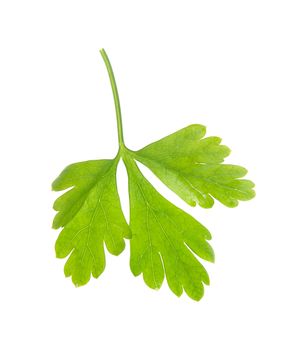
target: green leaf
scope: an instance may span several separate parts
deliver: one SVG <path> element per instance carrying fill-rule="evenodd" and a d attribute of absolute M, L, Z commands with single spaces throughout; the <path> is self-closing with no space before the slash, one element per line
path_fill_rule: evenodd
<path fill-rule="evenodd" d="M 123 251 L 125 246 L 124 237 L 130 238 L 130 231 L 122 212 L 116 185 L 116 174 L 117 160 L 96 160 L 72 164 L 64 169 L 57 179 L 52 183 L 52 190 L 59 191 L 72 187 L 55 201 L 53 208 L 59 212 L 55 217 L 53 224 L 54 228 L 64 227 L 59 236 L 56 242 L 56 256 L 59 258 L 65 258 L 70 254 L 65 266 L 65 276 L 71 276 L 75 285 L 79 286 L 87 283 L 92 275 L 96 278 L 104 271 L 105 265 L 104 241 L 109 252 L 114 255 L 118 255 Z"/>
<path fill-rule="evenodd" d="M 165 274 L 170 289 L 178 296 L 182 295 L 183 288 L 188 295 L 193 299 L 200 300 L 204 292 L 203 283 L 209 284 L 209 278 L 206 271 L 200 262 L 196 259 L 195 255 L 212 262 L 214 261 L 214 254 L 212 248 L 207 242 L 211 237 L 210 232 L 191 216 L 178 208 L 161 196 L 147 180 L 143 176 L 132 158 L 126 156 L 124 160 L 127 168 L 129 181 L 130 213 L 130 228 L 132 233 L 130 266 L 133 273 L 136 276 L 142 273 L 145 283 L 150 287 L 154 289 L 160 289 Z"/>
<path fill-rule="evenodd" d="M 230 152 L 229 148 L 221 144 L 221 139 L 218 137 L 208 137 L 204 138 L 206 130 L 204 126 L 196 124 L 182 129 L 149 145 L 134 153 L 135 158 L 151 169 L 157 177 L 191 206 L 195 206 L 197 202 L 201 207 L 208 208 L 212 207 L 214 203 L 213 197 L 228 207 L 233 207 L 237 206 L 239 200 L 249 200 L 255 196 L 253 181 L 242 179 L 248 171 L 244 168 L 236 165 L 225 164 L 221 164 Z"/>
<path fill-rule="evenodd" d="M 130 238 L 130 265 L 132 273 L 136 276 L 142 274 L 146 284 L 153 289 L 159 289 L 165 277 L 172 292 L 179 296 L 185 291 L 191 299 L 200 300 L 204 293 L 204 284 L 209 285 L 209 276 L 199 259 L 214 262 L 214 253 L 208 242 L 211 238 L 210 232 L 192 216 L 178 208 L 160 195 L 139 170 L 135 160 L 138 160 L 148 167 L 171 189 L 192 206 L 198 204 L 205 208 L 213 207 L 214 198 L 230 208 L 236 206 L 239 200 L 248 200 L 254 197 L 253 182 L 243 179 L 247 172 L 244 168 L 236 165 L 222 164 L 231 151 L 225 146 L 221 145 L 221 139 L 217 137 L 205 137 L 205 126 L 194 124 L 147 146 L 136 152 L 130 150 L 125 146 L 119 97 L 113 71 L 106 51 L 100 50 L 107 69 L 113 93 L 116 114 L 119 150 L 114 160 L 95 160 L 72 164 L 64 169 L 52 185 L 52 189 L 56 191 L 68 190 L 54 202 L 54 208 L 57 212 L 53 222 L 53 229 L 62 228 L 55 245 L 56 255 L 59 259 L 68 257 L 64 270 L 66 276 L 72 276 L 72 280 L 76 286 L 85 285 L 93 277 L 98 278 L 105 269 L 104 243 L 111 254 L 118 255 L 124 250 L 125 244 L 124 238 Z M 128 227 L 123 215 L 116 183 L 116 171 L 120 158 L 123 159 L 128 173 L 130 206 L 130 223 Z"/>

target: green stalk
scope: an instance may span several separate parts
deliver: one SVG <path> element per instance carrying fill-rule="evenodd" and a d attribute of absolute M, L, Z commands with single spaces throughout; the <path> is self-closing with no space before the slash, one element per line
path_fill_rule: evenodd
<path fill-rule="evenodd" d="M 124 146 L 125 147 L 123 135 L 122 117 L 121 114 L 120 102 L 116 83 L 115 78 L 111 64 L 107 55 L 103 47 L 100 51 L 102 57 L 106 66 L 108 73 L 112 90 L 113 94 L 114 101 L 116 114 L 117 123 L 118 139 L 119 147 L 121 150 Z"/>

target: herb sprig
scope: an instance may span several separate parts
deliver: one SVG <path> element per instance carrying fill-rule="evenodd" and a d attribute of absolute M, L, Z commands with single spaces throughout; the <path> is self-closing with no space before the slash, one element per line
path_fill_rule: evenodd
<path fill-rule="evenodd" d="M 104 49 L 100 50 L 108 72 L 114 99 L 117 123 L 119 151 L 114 159 L 92 160 L 68 165 L 51 185 L 54 191 L 68 190 L 56 200 L 53 207 L 57 212 L 53 222 L 53 229 L 62 228 L 55 245 L 57 258 L 69 257 L 64 268 L 65 276 L 71 276 L 73 283 L 77 286 L 85 285 L 92 276 L 98 278 L 105 269 L 105 260 L 104 243 L 109 252 L 114 255 L 119 255 L 125 248 L 125 238 L 130 239 L 130 269 L 135 276 L 142 274 L 146 284 L 153 289 L 159 289 L 165 277 L 172 292 L 179 296 L 185 291 L 193 300 L 200 300 L 204 293 L 204 284 L 209 285 L 209 276 L 197 257 L 214 263 L 214 251 L 208 242 L 211 238 L 210 232 L 192 216 L 180 209 L 163 197 L 142 174 L 137 165 L 137 160 L 152 170 L 157 177 L 181 198 L 192 206 L 199 205 L 204 208 L 212 208 L 215 199 L 229 207 L 236 207 L 240 200 L 245 201 L 254 197 L 253 183 L 249 180 L 243 179 L 247 172 L 245 168 L 235 165 L 223 164 L 224 159 L 230 154 L 230 149 L 222 144 L 220 137 L 205 137 L 206 129 L 203 125 L 194 124 L 178 131 L 135 152 L 127 148 L 124 141 L 120 102 L 114 75 L 109 59 Z M 116 173 L 118 162 L 122 158 L 126 167 L 129 181 L 130 221 L 129 226 L 123 215 L 116 183 Z"/>

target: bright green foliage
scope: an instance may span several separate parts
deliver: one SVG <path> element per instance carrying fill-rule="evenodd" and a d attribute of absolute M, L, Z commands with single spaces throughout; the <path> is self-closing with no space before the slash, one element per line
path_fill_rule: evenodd
<path fill-rule="evenodd" d="M 71 254 L 65 265 L 65 276 L 72 276 L 73 283 L 78 286 L 86 284 L 89 281 L 91 274 L 96 278 L 103 272 L 105 266 L 104 241 L 108 250 L 111 254 L 118 255 L 123 251 L 125 246 L 124 237 L 129 238 L 130 234 L 129 228 L 122 213 L 121 207 L 116 185 L 116 167 L 118 162 L 114 160 L 96 160 L 72 164 L 64 169 L 57 179 L 52 183 L 52 189 L 58 191 L 73 187 L 55 201 L 53 208 L 59 212 L 55 217 L 53 224 L 54 228 L 64 227 L 59 236 L 56 242 L 56 257 L 63 258 Z"/>
<path fill-rule="evenodd" d="M 193 300 L 200 300 L 204 293 L 203 284 L 209 285 L 209 276 L 197 257 L 210 262 L 214 262 L 214 253 L 207 241 L 211 239 L 211 233 L 190 215 L 172 204 L 161 195 L 156 190 L 142 174 L 134 160 L 138 160 L 148 167 L 171 189 L 192 206 L 198 204 L 205 208 L 213 207 L 214 198 L 229 207 L 235 207 L 239 200 L 248 200 L 254 197 L 253 182 L 243 179 L 247 171 L 240 166 L 221 164 L 231 151 L 225 146 L 221 145 L 221 139 L 217 137 L 205 137 L 206 128 L 201 125 L 191 125 L 136 152 L 129 150 L 124 143 L 120 104 L 114 76 L 110 62 L 103 48 L 101 53 L 107 68 L 113 92 L 117 121 L 119 150 L 114 160 L 96 160 L 77 163 L 67 166 L 51 186 L 54 191 L 68 190 L 54 202 L 54 209 L 58 212 L 53 222 L 53 228 L 62 228 L 55 246 L 57 257 L 62 258 L 69 256 L 64 269 L 66 276 L 72 276 L 72 281 L 78 286 L 86 284 L 92 276 L 96 278 L 104 271 L 105 265 L 104 242 L 110 254 L 119 255 L 125 248 L 124 238 L 129 238 L 131 251 L 130 262 L 131 271 L 136 276 L 142 274 L 146 284 L 153 289 L 160 289 L 165 276 L 170 289 L 179 297 L 184 290 Z M 130 206 L 130 223 L 128 227 L 122 212 L 116 182 L 116 171 L 119 159 L 123 158 L 128 173 Z"/>
<path fill-rule="evenodd" d="M 229 148 L 220 144 L 222 139 L 215 137 L 210 137 L 204 138 L 206 130 L 204 126 L 195 124 L 189 126 L 145 147 L 134 154 L 137 159 L 148 167 L 172 190 L 176 193 L 189 204 L 193 206 L 197 203 L 204 208 L 209 208 L 213 206 L 214 202 L 212 196 L 228 207 L 233 207 L 237 206 L 239 200 L 248 200 L 254 197 L 255 193 L 253 190 L 254 184 L 248 180 L 241 179 L 248 171 L 244 168 L 239 166 L 226 164 L 221 164 L 230 152 Z"/>
<path fill-rule="evenodd" d="M 196 300 L 200 300 L 204 291 L 202 282 L 209 285 L 209 278 L 207 272 L 195 257 L 195 254 L 206 260 L 213 262 L 214 258 L 213 250 L 206 240 L 210 240 L 211 236 L 208 230 L 198 222 L 194 218 L 175 206 L 160 195 L 142 175 L 134 161 L 130 157 L 125 157 L 124 160 L 128 171 L 129 183 L 130 211 L 130 226 L 132 234 L 130 267 L 134 275 L 138 275 L 143 272 L 144 280 L 148 286 L 155 289 L 159 289 L 164 279 L 164 268 L 168 284 L 171 290 L 178 296 L 182 295 L 183 288 L 190 297 Z"/>

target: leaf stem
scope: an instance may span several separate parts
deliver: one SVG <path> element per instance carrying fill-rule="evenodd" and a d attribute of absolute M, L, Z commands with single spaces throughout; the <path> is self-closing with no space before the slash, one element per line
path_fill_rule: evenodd
<path fill-rule="evenodd" d="M 100 51 L 102 57 L 106 66 L 108 73 L 112 90 L 113 94 L 114 101 L 116 114 L 117 123 L 118 139 L 119 147 L 120 149 L 124 147 L 125 147 L 123 135 L 122 117 L 121 114 L 120 102 L 116 83 L 115 78 L 111 64 L 106 52 L 103 48 Z"/>

